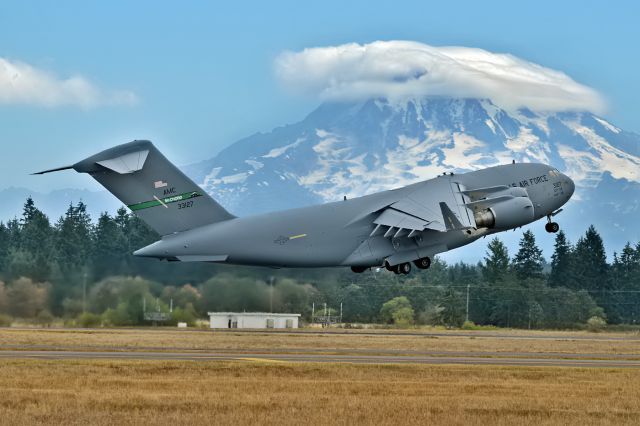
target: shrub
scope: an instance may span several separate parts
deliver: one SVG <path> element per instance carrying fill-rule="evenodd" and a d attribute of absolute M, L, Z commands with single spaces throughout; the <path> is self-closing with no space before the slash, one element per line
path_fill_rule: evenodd
<path fill-rule="evenodd" d="M 410 307 L 403 307 L 393 312 L 392 316 L 394 324 L 401 327 L 407 327 L 414 324 L 414 310 Z"/>
<path fill-rule="evenodd" d="M 496 330 L 499 328 L 493 325 L 480 325 L 476 324 L 472 321 L 466 321 L 462 324 L 461 328 L 465 330 L 477 330 L 475 331 L 484 330 Z"/>
<path fill-rule="evenodd" d="M 85 312 L 78 315 L 76 322 L 79 327 L 87 328 L 92 327 L 100 326 L 102 321 L 101 316 L 89 312 Z"/>
<path fill-rule="evenodd" d="M 398 324 L 398 320 L 406 322 L 410 314 L 411 319 L 410 323 L 413 323 L 413 318 L 414 312 L 408 299 L 404 296 L 400 296 L 392 299 L 383 304 L 380 312 L 380 316 L 383 322 L 388 323 L 394 323 Z M 397 313 L 403 311 L 398 315 Z"/>
<path fill-rule="evenodd" d="M 592 332 L 598 332 L 602 330 L 606 325 L 606 321 L 602 318 L 598 316 L 591 316 L 587 321 L 587 329 Z"/>
<path fill-rule="evenodd" d="M 47 310 L 41 310 L 37 315 L 34 321 L 37 325 L 49 327 L 53 323 L 54 319 L 53 315 Z"/>
<path fill-rule="evenodd" d="M 189 327 L 195 326 L 197 320 L 197 316 L 193 307 L 190 303 L 185 309 L 178 307 L 173 310 L 169 324 L 173 325 L 177 325 L 178 322 L 183 322 L 187 323 Z"/>
<path fill-rule="evenodd" d="M 8 315 L 0 314 L 0 326 L 3 327 L 10 327 L 13 321 L 12 317 Z"/>
<path fill-rule="evenodd" d="M 475 330 L 478 328 L 474 322 L 469 320 L 467 320 L 462 324 L 461 328 L 464 330 Z"/>

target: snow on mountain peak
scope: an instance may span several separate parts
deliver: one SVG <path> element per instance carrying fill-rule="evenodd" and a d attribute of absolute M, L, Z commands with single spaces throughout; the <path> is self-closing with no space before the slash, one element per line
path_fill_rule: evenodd
<path fill-rule="evenodd" d="M 640 183 L 640 136 L 621 130 L 601 118 L 587 112 L 539 112 L 524 108 L 514 111 L 506 111 L 487 99 L 432 97 L 412 97 L 402 101 L 379 98 L 364 101 L 324 103 L 299 123 L 275 129 L 270 133 L 254 135 L 230 146 L 200 168 L 196 178 L 209 193 L 233 211 L 240 214 L 255 213 L 336 200 L 344 196 L 353 197 L 406 185 L 434 177 L 446 171 L 461 172 L 512 162 L 539 162 L 554 165 L 574 178 L 578 187 L 576 199 L 588 199 L 594 195 L 589 191 L 599 187 L 606 176 L 629 183 L 636 189 Z"/>

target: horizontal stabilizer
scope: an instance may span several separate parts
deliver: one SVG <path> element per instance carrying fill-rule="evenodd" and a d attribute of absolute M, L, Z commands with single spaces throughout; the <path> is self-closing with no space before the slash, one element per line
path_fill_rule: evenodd
<path fill-rule="evenodd" d="M 98 161 L 96 163 L 119 174 L 128 174 L 142 169 L 150 150 L 142 150 L 140 151 L 128 153 L 114 158 Z"/>
<path fill-rule="evenodd" d="M 40 175 L 64 170 L 73 169 L 73 165 L 69 165 L 71 166 L 66 166 L 55 168 L 33 173 L 30 175 Z"/>

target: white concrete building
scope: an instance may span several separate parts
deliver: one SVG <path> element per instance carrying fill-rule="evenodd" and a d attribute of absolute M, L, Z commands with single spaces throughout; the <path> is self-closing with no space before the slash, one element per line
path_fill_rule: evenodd
<path fill-rule="evenodd" d="M 248 312 L 239 313 L 235 312 L 209 312 L 210 322 L 210 328 L 252 328 L 256 329 L 263 328 L 298 328 L 300 314 L 272 313 Z"/>

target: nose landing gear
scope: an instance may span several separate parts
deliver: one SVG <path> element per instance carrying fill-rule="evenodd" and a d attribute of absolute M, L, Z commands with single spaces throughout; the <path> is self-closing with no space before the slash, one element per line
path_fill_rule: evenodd
<path fill-rule="evenodd" d="M 559 231 L 560 227 L 558 223 L 554 222 L 552 222 L 551 217 L 553 216 L 549 215 L 547 217 L 548 221 L 545 225 L 545 230 L 549 233 L 556 233 Z"/>

